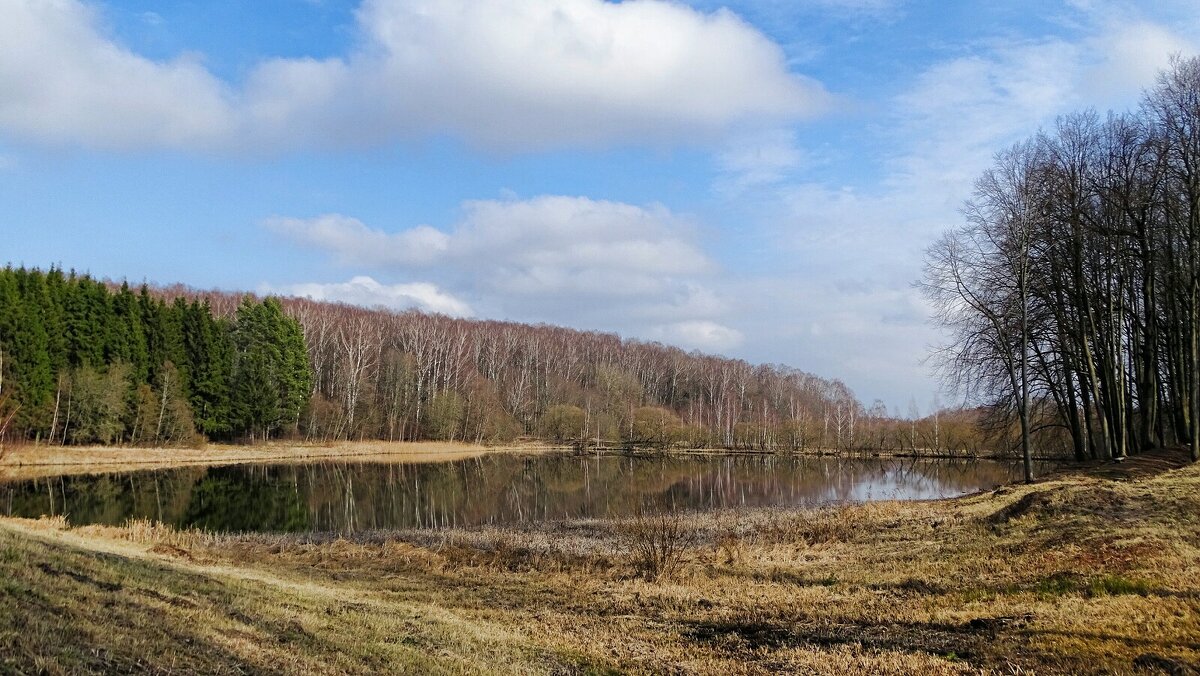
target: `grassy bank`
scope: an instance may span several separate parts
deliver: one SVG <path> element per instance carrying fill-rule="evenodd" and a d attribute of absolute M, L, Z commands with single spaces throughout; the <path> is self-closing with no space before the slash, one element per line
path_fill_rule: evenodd
<path fill-rule="evenodd" d="M 667 520 L 588 521 L 503 529 L 362 534 L 346 540 L 333 536 L 212 536 L 136 523 L 123 528 L 71 527 L 59 521 L 0 520 L 0 671 L 221 671 L 479 673 L 697 672 L 702 673 L 1132 673 L 1200 665 L 1200 470 L 1158 458 L 960 499 L 925 503 L 883 503 L 809 511 L 756 510 Z"/>
<path fill-rule="evenodd" d="M 19 479 L 71 474 L 189 466 L 274 462 L 303 462 L 326 459 L 331 460 L 405 462 L 440 462 L 470 458 L 491 453 L 537 453 L 560 449 L 548 445 L 535 443 L 501 446 L 488 446 L 455 442 L 403 442 L 365 441 L 322 444 L 302 444 L 281 442 L 251 446 L 210 444 L 195 448 L 149 448 L 143 447 L 23 445 L 11 448 L 0 458 L 0 479 Z"/>

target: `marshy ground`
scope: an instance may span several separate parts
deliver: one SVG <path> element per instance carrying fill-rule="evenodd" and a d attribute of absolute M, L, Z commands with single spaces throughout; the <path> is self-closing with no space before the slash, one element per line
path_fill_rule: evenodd
<path fill-rule="evenodd" d="M 520 527 L 330 535 L 207 535 L 138 522 L 122 527 L 72 527 L 63 520 L 0 519 L 0 672 L 475 673 L 1194 673 L 1200 662 L 1200 468 L 1161 454 L 960 499 L 919 503 L 884 502 L 813 510 L 754 510 L 654 519 L 580 521 Z"/>

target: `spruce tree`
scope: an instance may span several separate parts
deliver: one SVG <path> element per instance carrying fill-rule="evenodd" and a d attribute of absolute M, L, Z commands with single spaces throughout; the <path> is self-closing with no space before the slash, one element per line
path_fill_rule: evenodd
<path fill-rule="evenodd" d="M 190 375 L 190 385 L 188 396 L 198 430 L 210 438 L 227 437 L 232 431 L 231 421 L 230 384 L 232 367 L 229 329 L 226 324 L 213 318 L 210 307 L 207 302 L 194 302 L 185 309 L 182 328 L 183 342 L 186 358 L 186 367 Z"/>
<path fill-rule="evenodd" d="M 48 338 L 39 309 L 34 302 L 38 294 L 31 293 L 32 285 L 29 271 L 6 268 L 0 279 L 0 349 L 3 353 L 3 391 L 10 393 L 20 408 L 13 425 L 17 431 L 35 434 L 44 429 L 54 385 L 54 375 L 51 369 Z"/>
<path fill-rule="evenodd" d="M 301 328 L 296 321 L 285 314 L 279 301 L 273 298 L 259 303 L 248 297 L 239 306 L 233 331 L 234 373 L 232 398 L 234 417 L 241 432 L 255 438 L 266 438 L 297 423 L 311 393 L 312 376 Z"/>

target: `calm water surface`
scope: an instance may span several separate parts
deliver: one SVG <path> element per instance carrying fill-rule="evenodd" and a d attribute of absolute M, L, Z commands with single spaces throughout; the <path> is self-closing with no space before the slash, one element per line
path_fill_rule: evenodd
<path fill-rule="evenodd" d="M 592 457 L 564 456 L 519 456 L 498 454 L 468 460 L 431 464 L 373 464 L 329 462 L 306 464 L 221 466 L 58 477 L 0 484 L 0 513 L 26 517 L 66 514 L 71 524 L 121 524 L 132 518 L 149 518 L 180 527 L 194 527 L 212 531 L 342 531 L 459 526 L 630 515 L 642 510 L 705 510 L 751 506 L 802 506 L 853 501 L 944 498 L 991 488 L 1020 476 L 1018 464 L 986 461 L 808 458 L 769 456 Z"/>

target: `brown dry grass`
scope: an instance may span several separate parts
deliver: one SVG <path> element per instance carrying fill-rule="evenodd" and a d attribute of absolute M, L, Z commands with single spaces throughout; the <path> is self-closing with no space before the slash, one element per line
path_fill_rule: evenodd
<path fill-rule="evenodd" d="M 644 578 L 636 546 L 637 520 L 554 523 L 511 528 L 294 536 L 214 536 L 138 522 L 125 526 L 72 528 L 63 522 L 0 520 L 0 671 L 107 671 L 118 670 L 505 673 L 1032 673 L 1151 673 L 1200 665 L 1200 466 L 1150 474 L 1107 477 L 1071 475 L 958 500 L 921 503 L 881 503 L 814 510 L 754 510 L 680 517 L 689 537 L 673 570 L 653 582 Z"/>
<path fill-rule="evenodd" d="M 268 462 L 306 462 L 321 459 L 331 459 L 364 462 L 441 462 L 471 458 L 492 453 L 539 453 L 562 450 L 549 445 L 529 443 L 500 446 L 487 446 L 454 442 L 403 442 L 365 441 L 322 444 L 306 444 L 278 442 L 253 446 L 210 444 L 195 448 L 167 448 L 23 445 L 11 447 L 6 455 L 0 459 L 0 479 L 16 480 L 100 471 L 128 471 L 150 467 L 163 468 L 202 465 L 221 465 Z"/>

